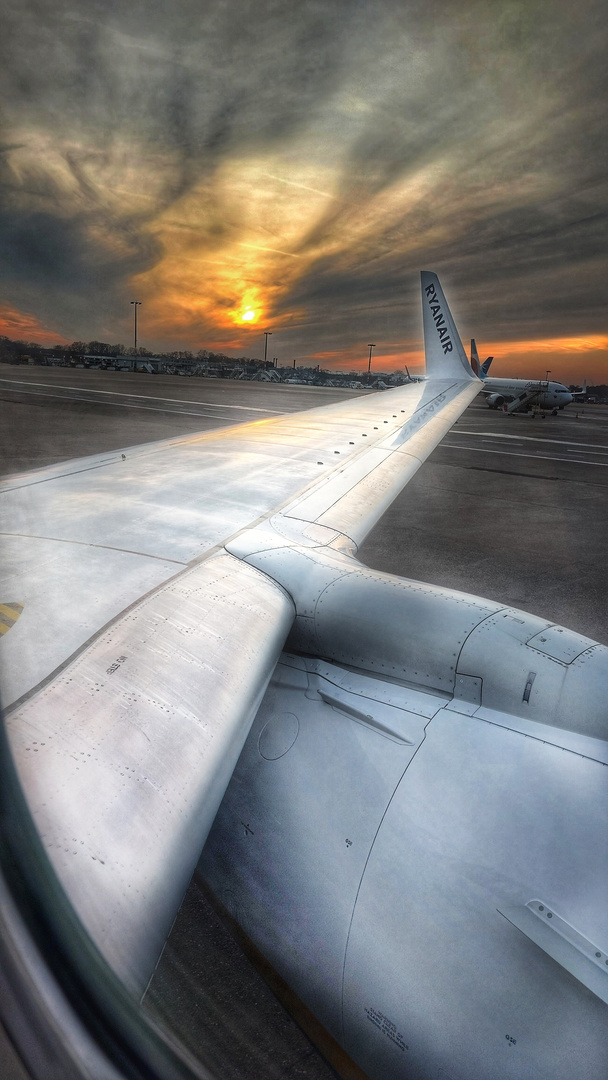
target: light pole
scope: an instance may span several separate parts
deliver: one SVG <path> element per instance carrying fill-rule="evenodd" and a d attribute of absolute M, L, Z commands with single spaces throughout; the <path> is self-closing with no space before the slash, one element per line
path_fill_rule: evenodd
<path fill-rule="evenodd" d="M 265 338 L 264 359 L 265 365 L 267 361 L 267 358 L 268 336 L 272 336 L 272 332 L 265 331 L 264 334 Z"/>
<path fill-rule="evenodd" d="M 370 352 L 369 351 L 368 371 L 368 382 L 370 381 L 371 375 L 371 368 L 372 350 L 376 345 L 372 343 L 368 345 Z"/>
<path fill-rule="evenodd" d="M 141 306 L 141 302 L 137 301 L 133 301 L 129 302 L 134 306 L 134 349 L 137 350 L 137 307 Z"/>

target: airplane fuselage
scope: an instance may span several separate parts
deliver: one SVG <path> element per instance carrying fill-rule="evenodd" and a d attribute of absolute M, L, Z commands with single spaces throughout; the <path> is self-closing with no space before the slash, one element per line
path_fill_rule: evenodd
<path fill-rule="evenodd" d="M 533 405 L 549 411 L 560 410 L 573 401 L 573 396 L 565 385 L 555 382 L 548 382 L 544 380 L 515 380 L 496 378 L 486 378 L 483 383 L 483 392 L 490 408 L 499 409 L 523 395 L 522 410 L 527 410 Z"/>

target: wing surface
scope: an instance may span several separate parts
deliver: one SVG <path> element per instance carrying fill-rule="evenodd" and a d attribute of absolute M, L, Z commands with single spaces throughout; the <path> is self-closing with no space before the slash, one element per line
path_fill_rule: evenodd
<path fill-rule="evenodd" d="M 157 959 L 222 795 L 294 618 L 292 598 L 273 580 L 238 558 L 240 538 L 268 529 L 310 545 L 331 543 L 352 552 L 476 394 L 480 384 L 470 370 L 437 276 L 423 271 L 422 283 L 427 381 L 302 413 L 127 449 L 8 478 L 0 490 L 3 595 L 24 606 L 11 630 L 0 637 L 0 668 L 4 703 L 15 702 L 8 721 L 16 763 L 47 853 L 76 910 L 105 958 L 135 992 L 143 990 Z"/>

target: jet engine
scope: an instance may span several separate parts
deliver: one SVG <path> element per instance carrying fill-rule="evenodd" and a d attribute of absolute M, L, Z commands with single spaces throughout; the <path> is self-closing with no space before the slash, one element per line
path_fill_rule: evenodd
<path fill-rule="evenodd" d="M 502 407 L 505 401 L 504 397 L 498 393 L 494 393 L 487 396 L 487 403 L 490 409 L 497 409 Z"/>
<path fill-rule="evenodd" d="M 604 893 L 608 870 L 608 648 L 521 611 L 471 596 L 373 571 L 339 552 L 284 549 L 254 553 L 246 559 L 280 582 L 295 602 L 297 617 L 203 852 L 200 868 L 213 893 L 284 980 L 372 1080 L 520 1080 L 524 1076 L 602 1080 L 608 1048 L 608 919 Z"/>

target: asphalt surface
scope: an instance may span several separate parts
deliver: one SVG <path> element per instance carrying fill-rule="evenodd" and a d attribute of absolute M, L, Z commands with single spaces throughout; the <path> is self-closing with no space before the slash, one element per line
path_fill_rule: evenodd
<path fill-rule="evenodd" d="M 608 645 L 608 575 L 605 570 L 608 550 L 608 408 L 600 405 L 570 406 L 556 416 L 507 415 L 491 410 L 479 399 L 474 401 L 393 504 L 365 542 L 357 557 L 377 569 L 471 593 L 527 610 Z"/>
<path fill-rule="evenodd" d="M 368 537 L 358 556 L 376 569 L 481 595 L 531 611 L 608 644 L 608 575 L 605 568 L 608 530 L 608 407 L 571 405 L 556 417 L 506 416 L 475 400 Z M 357 395 L 357 391 L 76 370 L 0 366 L 2 473 L 9 473 L 83 455 L 303 409 Z M 224 1080 L 328 1080 L 336 1074 L 280 1004 L 211 907 L 199 882 L 193 881 L 153 983 L 149 1006 Z M 17 1070 L 1 1073 L 8 1080 L 22 1076 Z"/>
<path fill-rule="evenodd" d="M 359 395 L 361 391 L 252 382 L 91 370 L 0 364 L 0 442 L 1 474 L 17 472 L 60 461 L 195 432 L 212 430 L 316 407 Z"/>

